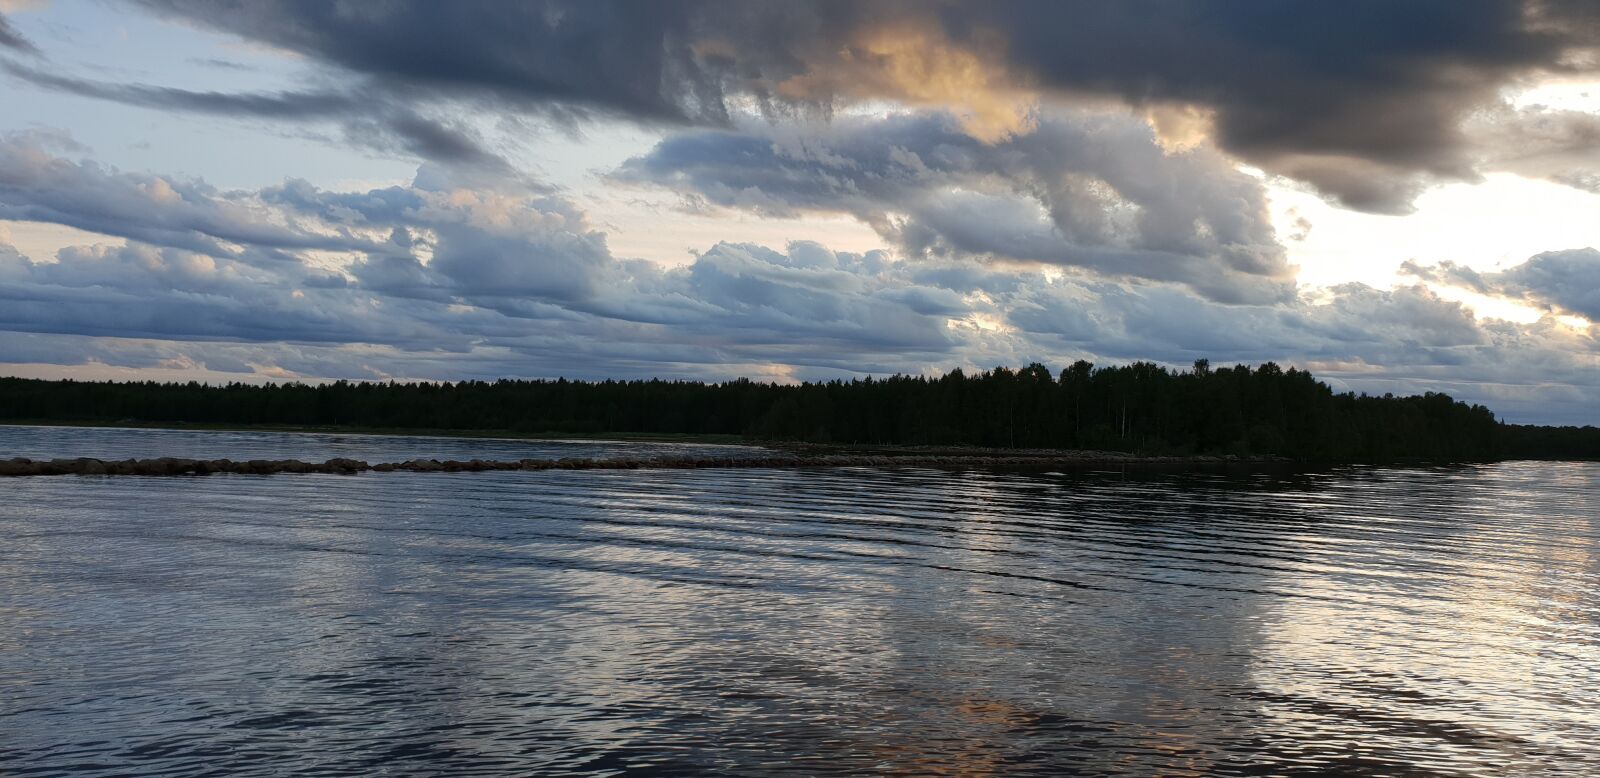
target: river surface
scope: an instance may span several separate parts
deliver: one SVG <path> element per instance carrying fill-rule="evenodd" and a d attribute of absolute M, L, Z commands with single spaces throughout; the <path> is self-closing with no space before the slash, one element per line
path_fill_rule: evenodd
<path fill-rule="evenodd" d="M 1053 474 L 905 469 L 662 470 L 169 477 L 43 477 L 0 480 L 0 774 L 543 775 L 1600 775 L 1600 464 L 1518 463 L 1410 469 L 1348 468 L 1301 474 Z M 195 442 L 191 433 L 0 429 L 0 455 L 255 456 Z M 325 458 L 326 443 L 304 435 L 251 433 L 277 456 Z M 502 441 L 436 441 L 411 456 L 500 456 Z M 637 444 L 582 443 L 628 455 Z"/>

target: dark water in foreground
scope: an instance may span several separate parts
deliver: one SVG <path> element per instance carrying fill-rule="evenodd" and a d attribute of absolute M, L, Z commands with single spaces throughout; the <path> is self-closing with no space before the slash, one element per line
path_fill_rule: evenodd
<path fill-rule="evenodd" d="M 1310 475 L 1041 475 L 913 470 L 630 471 L 18 479 L 0 482 L 0 774 L 658 774 L 1595 775 L 1600 767 L 1600 465 L 1511 462 L 1492 466 L 1403 470 L 1353 469 Z"/>

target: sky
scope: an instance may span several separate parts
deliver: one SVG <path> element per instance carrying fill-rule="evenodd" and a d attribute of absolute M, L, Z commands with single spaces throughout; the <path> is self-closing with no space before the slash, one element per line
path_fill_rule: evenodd
<path fill-rule="evenodd" d="M 1310 370 L 1340 391 L 1450 394 L 1523 423 L 1600 424 L 1600 6 L 1580 0 L 1121 2 L 737 2 L 433 2 L 0 0 L 0 375 L 208 381 L 449 380 L 521 377 L 812 380 L 1026 365 L 1274 362 Z"/>

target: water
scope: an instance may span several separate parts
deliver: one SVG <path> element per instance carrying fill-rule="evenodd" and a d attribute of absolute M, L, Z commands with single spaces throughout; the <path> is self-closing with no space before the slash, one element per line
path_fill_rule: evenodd
<path fill-rule="evenodd" d="M 764 454 L 764 449 L 747 446 L 668 442 L 625 442 L 585 440 L 533 440 L 341 433 L 302 433 L 31 426 L 0 426 L 0 458 L 25 457 L 36 460 L 87 457 L 107 460 L 164 456 L 200 459 L 298 459 L 309 462 L 345 457 L 374 464 L 419 459 L 498 460 L 579 458 L 703 456 L 732 457 Z"/>
<path fill-rule="evenodd" d="M 1429 469 L 1350 468 L 1301 475 L 1052 475 L 907 469 L 618 471 L 13 479 L 0 485 L 0 774 L 621 774 L 1596 775 L 1600 760 L 1600 464 L 1508 463 Z"/>

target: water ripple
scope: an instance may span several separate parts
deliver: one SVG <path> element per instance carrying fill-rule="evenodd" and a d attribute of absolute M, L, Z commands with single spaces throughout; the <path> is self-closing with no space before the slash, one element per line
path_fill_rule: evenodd
<path fill-rule="evenodd" d="M 916 470 L 603 471 L 160 479 L 52 478 L 7 482 L 0 517 L 0 769 L 6 775 L 368 774 L 729 775 L 899 774 L 916 775 L 1591 775 L 1600 770 L 1600 553 L 1600 465 L 1508 463 L 1454 468 L 1354 468 L 1299 474 L 1041 475 Z"/>

